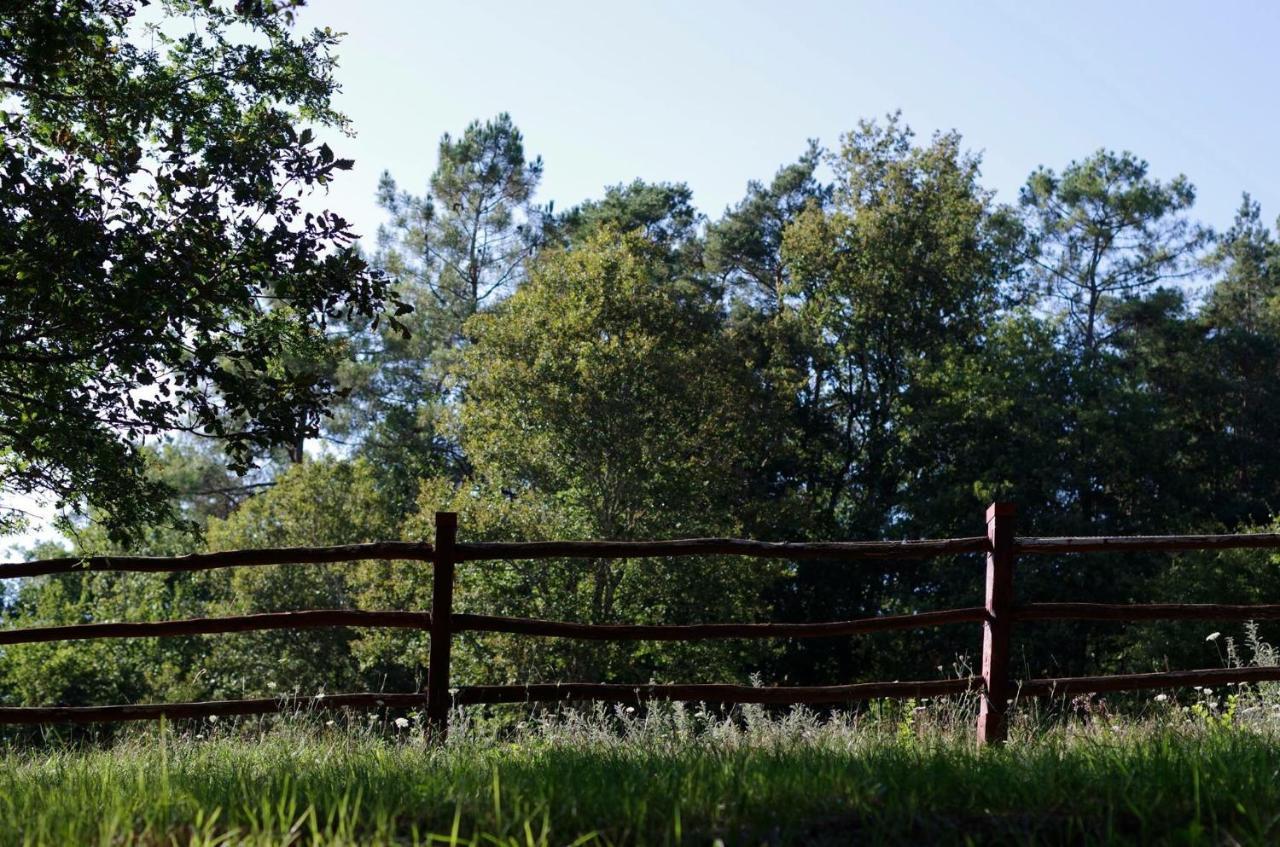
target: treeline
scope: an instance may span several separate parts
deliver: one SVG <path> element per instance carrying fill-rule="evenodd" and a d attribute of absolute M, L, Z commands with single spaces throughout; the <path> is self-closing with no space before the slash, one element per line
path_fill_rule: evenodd
<path fill-rule="evenodd" d="M 1013 204 L 1001 204 L 981 182 L 980 163 L 954 131 L 920 139 L 897 117 L 860 124 L 829 150 L 816 143 L 713 220 L 698 210 L 687 185 L 632 181 L 565 212 L 539 201 L 542 167 L 506 114 L 441 139 L 438 165 L 423 194 L 402 190 L 388 173 L 378 192 L 387 219 L 367 260 L 393 278 L 402 306 L 396 323 L 352 319 L 325 344 L 308 346 L 303 371 L 342 390 L 316 441 L 298 440 L 262 458 L 249 478 L 229 475 L 223 457 L 191 440 L 151 450 L 152 476 L 176 490 L 180 526 L 156 526 L 128 546 L 136 553 L 429 538 L 434 510 L 458 510 L 463 539 L 642 538 L 737 535 L 773 540 L 888 539 L 981 534 L 981 511 L 990 500 L 1014 500 L 1028 535 L 1248 530 L 1272 522 L 1280 484 L 1280 247 L 1247 194 L 1230 228 L 1215 235 L 1192 218 L 1194 190 L 1186 178 L 1158 179 L 1137 156 L 1104 151 L 1030 176 Z M 964 557 L 925 564 L 754 563 L 730 559 L 469 564 L 459 572 L 459 610 L 595 622 L 821 621 L 977 604 L 982 580 L 978 560 Z M 422 682 L 426 634 L 338 631 L 21 646 L 0 652 L 0 697 L 9 702 L 77 703 L 355 688 L 410 689 Z M 456 677 L 471 683 L 569 679 L 827 682 L 949 674 L 979 647 L 979 633 L 966 626 L 934 632 L 776 644 L 603 645 L 485 635 L 460 639 Z M 6 603 L 9 626 L 327 607 L 429 608 L 429 566 L 390 562 L 162 576 L 99 573 L 25 581 Z M 1102 557 L 1024 562 L 1017 581 L 1023 599 L 1251 602 L 1280 595 L 1275 563 L 1260 553 L 1206 556 Z M 1019 645 L 1018 670 L 1036 675 L 1220 661 L 1202 627 L 1038 624 Z M 114 549 L 93 522 L 68 528 L 71 551 Z"/>

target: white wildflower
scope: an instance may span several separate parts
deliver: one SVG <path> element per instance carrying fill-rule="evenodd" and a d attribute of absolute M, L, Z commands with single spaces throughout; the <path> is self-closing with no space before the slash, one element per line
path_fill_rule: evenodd
<path fill-rule="evenodd" d="M 1160 702 L 1164 702 L 1168 700 L 1168 695 L 1163 693 L 1155 696 L 1155 701 Z"/>
<path fill-rule="evenodd" d="M 266 682 L 268 690 L 275 690 L 277 687 L 277 683 L 273 681 Z"/>
<path fill-rule="evenodd" d="M 1221 633 L 1216 631 L 1211 633 L 1204 639 L 1208 642 L 1216 641 L 1220 637 Z"/>
<path fill-rule="evenodd" d="M 404 729 L 409 728 L 410 722 L 407 718 L 401 717 L 397 717 L 394 721 L 395 726 L 400 729 Z"/>
<path fill-rule="evenodd" d="M 219 716 L 215 714 L 207 716 L 210 723 L 217 723 L 219 719 Z"/>
<path fill-rule="evenodd" d="M 626 714 L 630 715 L 635 713 L 636 711 L 635 707 L 631 706 L 627 706 L 625 709 Z"/>

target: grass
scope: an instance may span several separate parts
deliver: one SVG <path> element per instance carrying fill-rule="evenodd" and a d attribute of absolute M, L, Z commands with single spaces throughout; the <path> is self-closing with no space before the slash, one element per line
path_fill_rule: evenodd
<path fill-rule="evenodd" d="M 1273 844 L 1280 840 L 1280 734 L 1274 707 L 1256 701 L 1247 707 L 1200 695 L 1195 704 L 1154 703 L 1148 715 L 1120 721 L 1093 707 L 1070 719 L 1023 715 L 1012 743 L 1003 749 L 977 750 L 970 731 L 971 703 L 883 705 L 868 713 L 821 718 L 801 710 L 773 717 L 752 708 L 728 716 L 674 706 L 639 714 L 618 712 L 568 713 L 507 728 L 501 741 L 483 727 L 463 726 L 443 749 L 392 723 L 335 726 L 304 715 L 281 721 L 142 727 L 112 741 L 13 743 L 0 756 L 0 845 L 462 844 L 475 845 L 660 844 L 1035 843 Z"/>

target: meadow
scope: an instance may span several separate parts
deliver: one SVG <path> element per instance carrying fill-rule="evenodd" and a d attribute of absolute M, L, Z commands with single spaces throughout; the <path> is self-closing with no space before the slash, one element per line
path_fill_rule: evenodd
<path fill-rule="evenodd" d="M 305 715 L 131 727 L 112 737 L 45 735 L 9 740 L 0 760 L 0 843 L 19 845 L 512 845 L 842 844 L 849 843 L 1007 844 L 1270 844 L 1280 839 L 1280 703 L 1270 691 L 1236 689 L 1147 696 L 1113 705 L 1093 697 L 1019 708 L 1007 746 L 980 750 L 972 739 L 973 699 L 871 703 L 857 711 L 822 714 L 745 707 L 726 712 L 685 704 L 561 711 L 512 719 L 512 714 L 466 715 L 444 746 L 428 741 L 416 715 Z"/>

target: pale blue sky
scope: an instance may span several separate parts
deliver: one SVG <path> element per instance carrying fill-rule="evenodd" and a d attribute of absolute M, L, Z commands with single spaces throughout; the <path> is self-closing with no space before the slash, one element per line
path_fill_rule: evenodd
<path fill-rule="evenodd" d="M 1228 225 L 1244 189 L 1261 201 L 1268 222 L 1280 214 L 1280 165 L 1275 150 L 1280 121 L 1274 90 L 1280 75 L 1280 2 L 987 3 L 691 2 L 358 2 L 310 0 L 299 25 L 327 25 L 349 34 L 340 50 L 341 108 L 351 116 L 359 136 L 340 145 L 358 164 L 335 186 L 330 204 L 370 236 L 382 218 L 372 198 L 379 172 L 388 167 L 405 189 L 423 191 L 443 131 L 459 132 L 470 120 L 508 110 L 525 134 L 526 148 L 546 161 L 542 197 L 563 208 L 631 178 L 687 181 L 699 207 L 713 218 L 742 196 L 748 178 L 764 179 L 800 153 L 811 136 L 830 146 L 859 119 L 899 109 L 920 135 L 954 127 L 984 158 L 984 182 L 1010 201 L 1027 175 L 1039 163 L 1057 168 L 1102 146 L 1131 150 L 1149 161 L 1157 177 L 1186 173 L 1200 190 L 1195 215 L 1217 229 Z"/>

